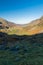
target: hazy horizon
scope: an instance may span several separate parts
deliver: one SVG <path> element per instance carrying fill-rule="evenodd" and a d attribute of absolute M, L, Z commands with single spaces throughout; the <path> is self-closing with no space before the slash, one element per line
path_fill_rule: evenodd
<path fill-rule="evenodd" d="M 43 0 L 1 0 L 0 3 L 0 17 L 1 17 L 9 21 L 13 22 L 17 24 L 24 24 L 32 22 L 31 21 L 41 17 L 42 15 L 43 17 Z"/>

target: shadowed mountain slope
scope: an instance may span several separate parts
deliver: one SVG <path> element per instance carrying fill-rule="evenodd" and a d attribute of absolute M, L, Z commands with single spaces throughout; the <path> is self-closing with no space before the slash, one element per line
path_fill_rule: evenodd
<path fill-rule="evenodd" d="M 43 65 L 43 33 L 34 35 L 21 35 L 23 36 L 12 34 L 14 35 L 9 35 L 5 33 L 0 32 L 0 65 Z"/>

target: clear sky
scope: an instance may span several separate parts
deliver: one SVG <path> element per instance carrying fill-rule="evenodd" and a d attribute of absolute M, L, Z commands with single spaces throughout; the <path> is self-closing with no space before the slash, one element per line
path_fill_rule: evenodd
<path fill-rule="evenodd" d="M 24 24 L 29 23 L 29 22 L 42 16 L 43 14 L 43 0 L 0 0 L 0 17 L 1 17 L 9 21 L 19 24 Z"/>

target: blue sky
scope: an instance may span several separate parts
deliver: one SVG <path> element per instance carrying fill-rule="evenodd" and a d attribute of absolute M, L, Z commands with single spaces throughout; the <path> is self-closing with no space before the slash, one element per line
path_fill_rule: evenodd
<path fill-rule="evenodd" d="M 31 23 L 29 22 L 35 19 L 40 18 L 43 14 L 43 0 L 0 0 L 0 17 L 1 17 L 9 21 L 19 24 L 22 24 Z"/>

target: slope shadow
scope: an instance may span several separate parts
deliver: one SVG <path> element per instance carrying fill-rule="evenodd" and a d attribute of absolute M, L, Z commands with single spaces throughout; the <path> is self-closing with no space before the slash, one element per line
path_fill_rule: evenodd
<path fill-rule="evenodd" d="M 26 40 L 32 40 L 30 41 L 34 40 L 33 41 L 37 40 L 37 42 L 40 42 L 40 39 L 43 43 L 43 33 L 41 33 L 33 35 L 15 35 L 17 34 L 8 35 L 7 33 L 1 32 L 0 33 L 0 40 L 13 41 Z"/>

